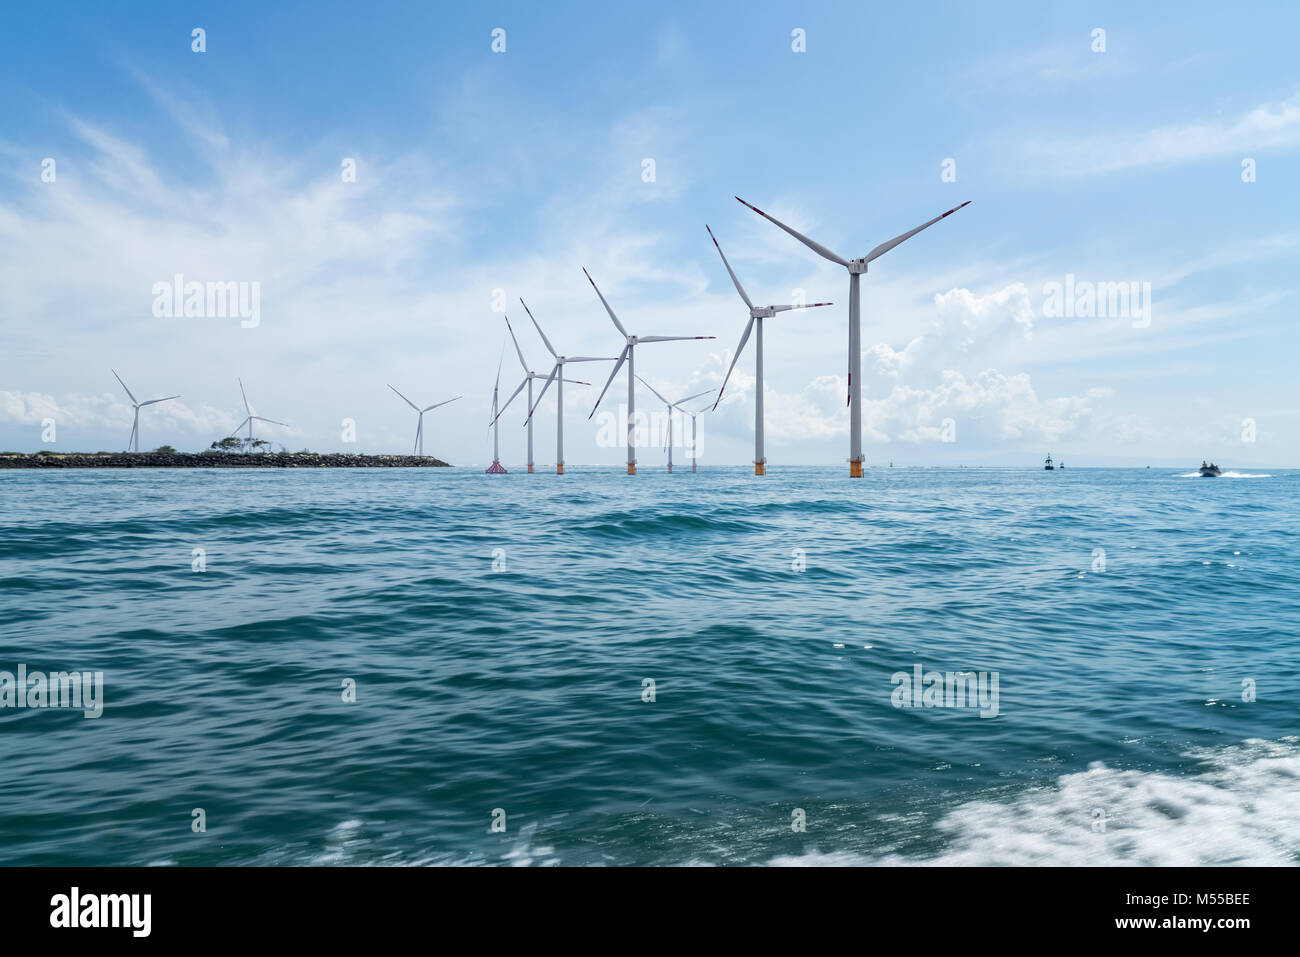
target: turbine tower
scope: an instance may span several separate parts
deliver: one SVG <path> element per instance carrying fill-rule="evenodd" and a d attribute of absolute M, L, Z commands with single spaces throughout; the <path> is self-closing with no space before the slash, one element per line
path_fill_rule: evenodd
<path fill-rule="evenodd" d="M 595 357 L 568 357 L 558 355 L 521 297 L 521 302 L 548 350 L 557 361 L 538 395 L 535 404 L 531 400 L 531 390 L 528 420 L 530 431 L 534 412 L 552 381 L 557 382 L 557 461 L 556 468 L 557 474 L 564 474 L 563 423 L 564 408 L 563 401 L 563 384 L 567 382 L 586 385 L 591 383 L 563 379 L 563 367 L 568 362 L 613 361 L 612 359 Z"/>
<path fill-rule="evenodd" d="M 637 343 L 708 339 L 713 339 L 713 336 L 678 336 L 674 337 L 658 336 L 637 337 L 630 334 L 620 322 L 594 282 L 584 267 L 584 271 L 614 324 L 625 339 L 626 343 L 589 418 L 593 416 L 610 384 L 625 361 L 628 365 L 628 398 L 627 431 L 628 475 L 634 475 L 636 471 L 634 423 L 635 409 L 635 387 L 634 350 Z"/>
<path fill-rule="evenodd" d="M 668 416 L 668 430 L 666 447 L 668 455 L 667 471 L 671 474 L 673 469 L 672 456 L 673 422 L 674 411 L 680 404 L 700 397 L 707 394 L 713 390 L 707 390 L 682 399 L 675 403 L 671 402 L 651 386 L 649 382 L 639 375 L 636 377 L 659 398 L 666 405 Z"/>
<path fill-rule="evenodd" d="M 969 200 L 907 232 L 877 246 L 860 259 L 847 260 L 736 196 L 737 200 L 799 240 L 824 258 L 845 267 L 849 273 L 849 313 L 848 404 L 850 408 L 850 477 L 862 477 L 863 469 L 861 418 L 862 408 L 861 385 L 860 286 L 860 277 L 868 271 L 868 264 L 901 243 L 968 204 Z"/>
<path fill-rule="evenodd" d="M 422 419 L 425 413 L 441 406 L 457 400 L 463 396 L 459 396 L 422 408 L 418 407 L 389 383 L 388 387 L 407 403 L 418 414 L 417 427 L 413 449 L 413 455 L 424 457 L 423 444 Z"/>
<path fill-rule="evenodd" d="M 722 392 L 749 338 L 752 330 L 756 332 L 756 382 L 755 405 L 755 454 L 754 463 L 756 476 L 765 475 L 764 433 L 763 325 L 763 319 L 772 317 L 777 313 L 798 308 L 791 305 L 775 305 L 755 307 L 747 295 L 707 224 L 706 229 L 709 233 L 740 296 L 748 308 L 750 317 L 744 329 L 738 346 L 714 404 L 714 410 L 722 397 Z M 808 308 L 834 305 L 829 302 L 823 303 L 812 303 Z"/>
<path fill-rule="evenodd" d="M 140 409 L 145 406 L 171 400 L 181 396 L 173 396 L 151 400 L 147 400 L 143 402 L 137 401 L 115 370 L 110 369 L 128 395 L 134 407 L 133 427 L 128 442 L 128 451 L 139 452 L 139 433 L 138 426 Z"/>
<path fill-rule="evenodd" d="M 248 426 L 248 434 L 246 440 L 251 451 L 253 438 L 252 431 L 252 424 L 255 420 L 278 425 L 288 427 L 286 423 L 280 422 L 255 415 L 252 410 L 248 402 L 244 388 L 242 384 L 242 379 L 238 379 L 244 404 L 246 409 L 247 417 L 232 433 L 232 437 L 237 432 L 246 425 Z"/>
<path fill-rule="evenodd" d="M 534 472 L 533 439 L 533 423 L 531 411 L 534 406 L 533 395 L 533 380 L 541 377 L 527 367 L 528 366 L 507 317 L 506 324 L 521 364 L 526 374 L 525 378 L 497 412 L 494 422 L 500 417 L 524 388 L 528 387 L 528 407 L 531 413 L 526 417 L 527 437 L 527 470 L 530 474 Z M 577 384 L 590 385 L 590 383 L 577 380 L 562 380 Z M 558 474 L 562 474 L 562 460 L 557 465 Z"/>

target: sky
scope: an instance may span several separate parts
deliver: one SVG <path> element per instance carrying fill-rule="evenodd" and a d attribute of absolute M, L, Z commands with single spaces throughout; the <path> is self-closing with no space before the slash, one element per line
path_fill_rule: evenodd
<path fill-rule="evenodd" d="M 124 450 L 133 412 L 113 368 L 140 399 L 182 396 L 141 410 L 141 446 L 200 450 L 244 419 L 239 378 L 256 413 L 289 425 L 260 425 L 256 434 L 290 450 L 410 453 L 417 419 L 389 384 L 422 406 L 464 396 L 426 415 L 424 451 L 465 467 L 491 462 L 490 408 L 499 366 L 503 402 L 524 375 L 505 335 L 508 316 L 531 368 L 546 376 L 552 361 L 519 301 L 522 297 L 560 354 L 615 357 L 624 344 L 582 272 L 585 266 L 625 326 L 637 336 L 717 336 L 714 340 L 639 345 L 635 371 L 671 400 L 720 386 L 748 316 L 704 227 L 708 223 L 755 303 L 835 302 L 765 320 L 766 455 L 770 468 L 847 460 L 847 274 L 735 201 L 737 195 L 850 259 L 968 199 L 972 204 L 875 260 L 862 284 L 864 450 L 869 465 L 1037 465 L 1048 452 L 1074 466 L 1300 466 L 1295 278 L 1300 236 L 1300 7 L 1292 3 L 1143 5 L 1122 3 L 311 4 L 34 3 L 6 8 L 0 50 L 0 451 Z M 627 402 L 624 370 L 589 419 L 612 364 L 585 363 L 566 372 L 593 385 L 565 387 L 566 463 L 616 466 L 627 458 L 620 430 L 601 418 Z M 717 409 L 698 417 L 702 466 L 753 461 L 754 349 L 751 339 Z M 242 282 L 257 316 L 159 315 L 159 285 Z M 524 462 L 526 401 L 519 397 L 500 419 L 501 460 L 510 469 Z M 554 389 L 533 417 L 538 466 L 556 461 Z M 663 464 L 662 440 L 651 434 L 637 454 L 642 469 Z M 1120 282 L 1135 293 L 1115 315 L 1103 286 Z M 637 412 L 663 409 L 638 383 Z"/>

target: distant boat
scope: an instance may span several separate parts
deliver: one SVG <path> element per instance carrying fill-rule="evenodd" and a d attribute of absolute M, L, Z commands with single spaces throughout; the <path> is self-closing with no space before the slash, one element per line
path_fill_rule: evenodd
<path fill-rule="evenodd" d="M 1212 463 L 1208 464 L 1203 460 L 1202 464 L 1199 470 L 1201 477 L 1218 477 L 1222 474 L 1219 467 Z"/>
<path fill-rule="evenodd" d="M 1064 462 L 1063 460 L 1058 463 L 1057 468 L 1062 469 L 1062 470 L 1066 467 Z"/>
<path fill-rule="evenodd" d="M 1054 470 L 1055 468 L 1052 458 L 1049 454 L 1046 458 L 1045 463 L 1044 470 Z"/>

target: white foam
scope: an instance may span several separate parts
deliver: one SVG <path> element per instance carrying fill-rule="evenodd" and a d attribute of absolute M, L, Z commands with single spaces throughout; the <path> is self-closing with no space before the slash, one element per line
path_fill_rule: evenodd
<path fill-rule="evenodd" d="M 1295 800 L 1300 781 L 1300 739 L 1288 738 L 1273 742 L 1251 739 L 1237 746 L 1188 755 L 1206 765 L 1202 770 L 1185 775 L 1112 769 L 1097 763 L 1086 771 L 1062 776 L 1052 788 L 1031 790 L 1005 802 L 974 800 L 952 810 L 937 825 L 950 842 L 941 853 L 925 858 L 817 852 L 775 858 L 769 863 L 786 866 L 849 865 L 1085 865 L 1196 866 L 1219 865 L 1293 866 L 1300 862 L 1300 801 Z M 1105 830 L 1095 829 L 1099 809 L 1105 820 Z"/>
<path fill-rule="evenodd" d="M 1272 477 L 1271 473 L 1244 473 L 1233 471 L 1220 472 L 1219 478 L 1238 478 L 1243 479 Z M 1175 477 L 1194 478 L 1201 478 L 1200 471 L 1187 473 L 1180 473 Z"/>

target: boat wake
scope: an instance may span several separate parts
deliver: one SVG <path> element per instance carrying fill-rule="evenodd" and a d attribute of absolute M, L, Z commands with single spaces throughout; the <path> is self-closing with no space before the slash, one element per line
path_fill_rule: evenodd
<path fill-rule="evenodd" d="M 946 847 L 934 856 L 920 857 L 893 854 L 878 857 L 848 852 L 811 853 L 773 858 L 769 863 L 783 866 L 916 865 L 1098 866 L 1103 865 L 1176 866 L 1236 865 L 1293 866 L 1300 862 L 1300 803 L 1294 800 L 1296 782 L 1300 775 L 1300 738 L 1290 737 L 1277 741 L 1249 740 L 1232 747 L 1194 751 L 1188 756 L 1202 763 L 1202 769 L 1187 775 L 1111 769 L 1098 762 L 1085 771 L 1061 776 L 1053 788 L 1032 790 L 1003 801 L 974 800 L 953 808 L 936 826 L 949 837 Z"/>
<path fill-rule="evenodd" d="M 1273 477 L 1268 473 L 1244 473 L 1233 471 L 1224 471 L 1217 477 L 1222 478 L 1237 478 L 1244 479 Z M 1181 473 L 1176 477 L 1194 478 L 1198 478 L 1202 477 L 1199 471 L 1194 471 L 1189 473 Z"/>

